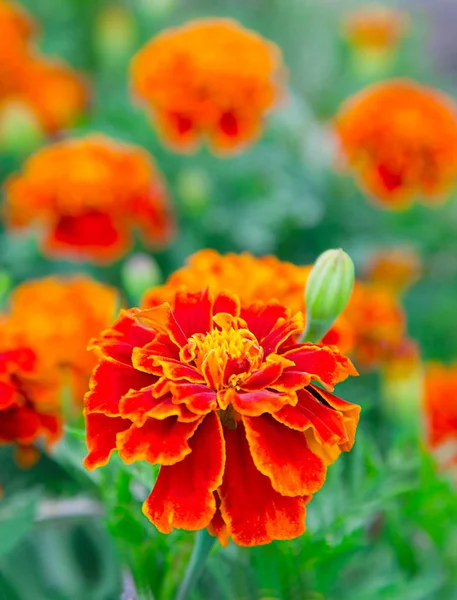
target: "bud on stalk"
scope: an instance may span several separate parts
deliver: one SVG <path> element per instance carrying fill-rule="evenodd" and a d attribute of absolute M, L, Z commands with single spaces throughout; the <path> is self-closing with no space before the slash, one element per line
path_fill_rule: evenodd
<path fill-rule="evenodd" d="M 320 255 L 313 266 L 307 282 L 305 294 L 306 312 L 307 320 L 306 329 L 302 337 L 302 341 L 318 342 L 323 338 L 337 318 L 347 305 L 352 292 L 354 281 L 354 266 L 352 260 L 341 248 L 337 250 L 329 250 Z"/>

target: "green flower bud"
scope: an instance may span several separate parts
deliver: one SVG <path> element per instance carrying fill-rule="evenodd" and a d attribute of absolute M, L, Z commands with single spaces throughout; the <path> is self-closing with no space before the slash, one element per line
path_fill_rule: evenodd
<path fill-rule="evenodd" d="M 25 155 L 39 147 L 44 140 L 44 132 L 38 118 L 31 108 L 21 101 L 11 100 L 3 105 L 0 111 L 0 151 L 6 153 L 20 157 Z"/>
<path fill-rule="evenodd" d="M 320 341 L 328 331 L 337 318 L 347 305 L 352 292 L 354 281 L 354 266 L 352 260 L 341 248 L 337 250 L 329 250 L 320 255 L 313 266 L 307 282 L 305 295 L 307 322 L 306 330 L 303 336 L 303 340 L 315 342 Z"/>
<path fill-rule="evenodd" d="M 156 286 L 162 282 L 162 275 L 159 267 L 154 258 L 145 253 L 136 253 L 129 257 L 123 265 L 121 274 L 123 286 L 131 299 L 136 305 L 140 300 L 146 290 Z"/>

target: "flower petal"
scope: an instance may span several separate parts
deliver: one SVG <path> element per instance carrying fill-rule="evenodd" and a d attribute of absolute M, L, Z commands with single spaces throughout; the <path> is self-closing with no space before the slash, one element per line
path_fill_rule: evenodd
<path fill-rule="evenodd" d="M 138 321 L 150 328 L 154 332 L 168 336 L 178 347 L 182 347 L 186 343 L 187 339 L 181 328 L 177 322 L 172 309 L 169 303 L 165 303 L 146 309 L 136 309 L 132 311 L 135 315 Z"/>
<path fill-rule="evenodd" d="M 116 443 L 120 456 L 125 463 L 130 464 L 137 460 L 145 460 L 152 464 L 172 465 L 180 461 L 192 451 L 187 440 L 195 433 L 202 419 L 188 423 L 180 423 L 175 416 L 163 420 L 148 419 L 144 425 L 140 427 L 134 424 L 128 429 L 118 434 L 116 439 Z"/>
<path fill-rule="evenodd" d="M 359 405 L 347 402 L 325 390 L 322 389 L 315 386 L 310 386 L 314 393 L 321 397 L 326 403 L 336 410 L 342 413 L 347 437 L 347 442 L 340 445 L 341 450 L 345 451 L 349 451 L 352 447 L 354 443 L 356 430 L 359 420 L 361 409 Z"/>
<path fill-rule="evenodd" d="M 227 292 L 220 292 L 216 297 L 213 304 L 213 315 L 220 313 L 224 313 L 229 314 L 233 316 L 239 316 L 240 312 L 240 301 L 238 296 L 230 294 Z"/>
<path fill-rule="evenodd" d="M 310 498 L 296 497 L 285 497 L 273 489 L 270 480 L 256 469 L 246 438 L 243 424 L 239 423 L 235 429 L 223 428 L 227 447 L 227 461 L 223 481 L 218 493 L 221 499 L 220 509 L 223 520 L 227 525 L 229 534 L 235 543 L 242 546 L 254 546 L 269 543 L 274 540 L 283 540 L 292 539 L 302 535 L 305 529 L 306 501 Z"/>
<path fill-rule="evenodd" d="M 93 373 L 90 384 L 90 389 L 86 394 L 84 401 L 86 413 L 104 413 L 109 416 L 119 416 L 120 412 L 119 405 L 120 400 L 124 396 L 131 390 L 138 390 L 147 387 L 156 381 L 155 377 L 138 371 L 131 367 L 112 359 L 108 360 L 105 359 L 96 367 Z"/>
<path fill-rule="evenodd" d="M 274 355 L 270 361 L 267 359 L 258 370 L 253 372 L 242 384 L 243 390 L 250 391 L 259 391 L 271 386 L 276 382 L 286 367 L 293 366 L 293 362 Z"/>
<path fill-rule="evenodd" d="M 86 425 L 86 439 L 89 452 L 83 462 L 84 466 L 89 470 L 93 470 L 94 468 L 106 465 L 112 452 L 116 449 L 116 435 L 131 426 L 131 421 L 117 417 L 109 417 L 101 413 L 85 413 Z"/>
<path fill-rule="evenodd" d="M 198 414 L 205 414 L 217 408 L 217 403 L 216 392 L 205 385 L 189 383 L 171 384 L 171 390 L 173 402 L 178 404 L 183 403 L 189 408 L 189 410 Z"/>
<path fill-rule="evenodd" d="M 256 417 L 264 413 L 273 413 L 283 408 L 285 404 L 292 404 L 297 398 L 285 394 L 267 390 L 252 392 L 236 392 L 233 388 L 229 388 L 225 393 L 224 404 L 232 403 L 235 410 L 241 414 Z"/>
<path fill-rule="evenodd" d="M 257 340 L 262 341 L 271 331 L 275 326 L 279 318 L 280 319 L 286 319 L 288 315 L 288 312 L 286 308 L 277 302 L 269 302 L 267 305 L 262 302 L 257 302 L 247 307 L 243 307 L 240 316 L 246 321 L 248 329 L 256 336 Z"/>
<path fill-rule="evenodd" d="M 190 441 L 191 453 L 175 465 L 161 467 L 158 478 L 153 490 L 143 505 L 143 512 L 157 528 L 161 533 L 170 533 L 175 527 L 187 530 L 197 530 L 207 527 L 214 516 L 216 509 L 216 502 L 213 492 L 221 485 L 225 462 L 225 447 L 221 424 L 215 412 L 206 416 L 198 429 Z"/>
<path fill-rule="evenodd" d="M 298 313 L 291 318 L 284 321 L 279 321 L 276 325 L 270 332 L 261 342 L 262 347 L 264 348 L 265 356 L 269 356 L 270 354 L 278 352 L 279 349 L 291 336 L 301 334 L 304 329 L 304 320 L 300 312 Z"/>
<path fill-rule="evenodd" d="M 178 291 L 175 297 L 173 314 L 180 327 L 184 333 L 186 340 L 196 333 L 200 333 L 205 334 L 212 330 L 212 304 L 208 289 L 193 293 L 185 291 Z"/>
<path fill-rule="evenodd" d="M 321 488 L 325 480 L 326 474 L 326 468 L 321 459 L 310 451 L 304 433 L 289 428 L 277 422 L 271 415 L 266 414 L 255 418 L 242 416 L 246 431 L 246 435 L 254 462 L 259 471 L 270 478 L 273 488 L 284 496 L 311 495 Z"/>

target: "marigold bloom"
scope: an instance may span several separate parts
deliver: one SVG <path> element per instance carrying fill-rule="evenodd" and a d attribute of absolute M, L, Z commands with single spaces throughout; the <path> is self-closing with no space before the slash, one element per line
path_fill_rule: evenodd
<path fill-rule="evenodd" d="M 88 384 L 90 374 L 97 361 L 86 349 L 90 339 L 109 326 L 119 307 L 119 301 L 116 289 L 82 276 L 66 279 L 53 276 L 20 284 L 11 292 L 9 317 L 11 323 L 21 329 L 23 337 L 33 346 L 43 365 L 50 369 L 57 368 L 67 378 L 77 402 L 81 403 Z"/>
<path fill-rule="evenodd" d="M 427 437 L 430 448 L 435 450 L 447 444 L 453 444 L 457 443 L 457 404 L 455 401 L 454 391 L 457 387 L 457 363 L 447 366 L 437 362 L 433 362 L 428 364 L 425 371 L 424 394 L 423 398 L 427 429 Z"/>
<path fill-rule="evenodd" d="M 420 277 L 422 269 L 420 260 L 418 255 L 415 251 L 405 248 L 395 248 L 380 251 L 372 256 L 366 267 L 366 271 L 367 277 L 372 283 L 390 288 L 394 291 L 398 292 L 402 292 L 408 288 L 417 281 Z"/>
<path fill-rule="evenodd" d="M 166 142 L 179 151 L 193 151 L 204 137 L 212 149 L 220 153 L 239 149 L 257 138 L 261 132 L 262 119 L 277 101 L 280 91 L 279 84 L 283 68 L 280 50 L 272 43 L 230 19 L 215 19 L 211 18 L 192 21 L 184 26 L 165 31 L 150 41 L 133 59 L 131 70 L 133 91 L 151 111 L 160 134 Z"/>
<path fill-rule="evenodd" d="M 409 18 L 407 14 L 394 8 L 379 4 L 374 4 L 365 6 L 359 8 L 347 16 L 343 23 L 343 31 L 350 44 L 361 51 L 384 52 L 389 51 L 395 48 L 404 35 L 409 25 Z"/>
<path fill-rule="evenodd" d="M 14 40 L 25 43 L 36 33 L 37 25 L 32 17 L 18 4 L 4 0 L 0 0 L 0 32 L 2 41 L 10 41 Z"/>
<path fill-rule="evenodd" d="M 142 510 L 161 532 L 168 533 L 177 528 L 196 530 L 206 527 L 225 544 L 229 536 L 239 545 L 251 546 L 299 536 L 304 532 L 305 505 L 324 482 L 327 465 L 352 446 L 360 410 L 359 406 L 343 401 L 332 394 L 335 384 L 356 373 L 350 361 L 333 347 L 296 343 L 304 325 L 302 313 L 292 314 L 277 302 L 253 304 L 242 308 L 237 296 L 224 293 L 213 296 L 206 291 L 193 293 L 177 292 L 172 308 L 168 302 L 149 309 L 135 309 L 123 312 L 115 325 L 92 344 L 99 357 L 85 401 L 88 453 L 84 464 L 90 469 L 105 465 L 115 448 L 126 464 L 141 460 L 162 465 L 157 481 Z"/>
<path fill-rule="evenodd" d="M 429 204 L 443 200 L 455 183 L 457 175 L 457 112 L 455 103 L 448 97 L 432 88 L 428 88 L 407 80 L 393 80 L 371 86 L 348 100 L 341 108 L 335 120 L 335 127 L 341 143 L 342 151 L 350 167 L 356 174 L 363 188 L 386 208 L 405 209 L 417 198 Z"/>
<path fill-rule="evenodd" d="M 13 227 L 23 227 L 36 223 L 43 228 L 45 236 L 43 246 L 46 253 L 103 262 L 117 259 L 127 251 L 132 241 L 132 229 L 139 228 L 148 244 L 162 245 L 169 240 L 173 225 L 170 209 L 161 176 L 149 154 L 139 147 L 123 144 L 101 135 L 91 135 L 84 138 L 57 143 L 40 150 L 26 162 L 22 174 L 17 174 L 8 180 L 5 187 L 6 197 L 6 212 L 9 224 Z"/>
<path fill-rule="evenodd" d="M 59 395 L 60 383 L 58 375 L 55 371 L 44 369 L 32 348 L 24 344 L 19 335 L 9 328 L 9 324 L 2 320 L 0 332 L 0 444 L 18 444 L 20 457 L 22 447 L 26 448 L 41 438 L 45 439 L 48 444 L 55 442 L 60 436 L 62 432 L 62 424 L 60 412 L 60 399 Z"/>

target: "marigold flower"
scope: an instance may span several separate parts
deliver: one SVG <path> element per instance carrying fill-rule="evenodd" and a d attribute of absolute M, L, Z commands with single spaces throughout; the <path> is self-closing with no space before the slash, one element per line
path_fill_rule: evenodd
<path fill-rule="evenodd" d="M 455 401 L 454 391 L 457 386 L 457 365 L 453 364 L 448 366 L 435 362 L 427 364 L 425 371 L 424 394 L 423 398 L 427 429 L 427 435 L 428 443 L 431 449 L 436 450 L 449 444 L 455 444 L 457 441 L 457 404 Z M 453 449 L 457 457 L 457 447 Z"/>
<path fill-rule="evenodd" d="M 42 364 L 49 369 L 59 369 L 71 387 L 76 401 L 81 403 L 88 384 L 90 374 L 97 361 L 86 349 L 90 339 L 109 326 L 119 307 L 117 291 L 113 288 L 83 276 L 68 279 L 52 276 L 46 278 L 25 282 L 16 287 L 10 295 L 9 321 L 21 330 L 23 339 L 34 348 Z"/>
<path fill-rule="evenodd" d="M 25 43 L 37 32 L 37 25 L 33 18 L 27 13 L 23 7 L 18 4 L 4 0 L 0 0 L 0 30 L 2 41 L 9 41 L 14 40 Z"/>
<path fill-rule="evenodd" d="M 408 28 L 410 19 L 407 14 L 394 8 L 379 4 L 370 4 L 372 5 L 363 6 L 347 15 L 343 23 L 343 31 L 350 44 L 361 51 L 384 52 L 389 51 L 395 48 L 404 35 Z"/>
<path fill-rule="evenodd" d="M 7 221 L 13 227 L 24 227 L 36 223 L 43 228 L 45 236 L 43 246 L 45 253 L 58 256 L 62 255 L 101 262 L 117 259 L 127 251 L 132 242 L 132 229 L 139 228 L 148 244 L 162 245 L 168 241 L 172 232 L 173 222 L 162 178 L 149 154 L 139 147 L 123 144 L 101 135 L 91 135 L 84 138 L 56 143 L 40 150 L 26 162 L 22 174 L 17 174 L 8 180 L 5 187 Z"/>
<path fill-rule="evenodd" d="M 239 149 L 252 142 L 259 136 L 264 115 L 277 101 L 280 91 L 280 80 L 283 69 L 281 54 L 279 48 L 256 33 L 244 28 L 234 20 L 209 18 L 192 21 L 184 26 L 167 30 L 150 41 L 133 59 L 131 69 L 133 91 L 146 105 L 153 116 L 160 134 L 165 141 L 178 151 L 193 151 L 204 137 L 212 149 L 220 153 Z"/>
<path fill-rule="evenodd" d="M 403 209 L 409 206 L 416 197 L 429 205 L 443 200 L 454 185 L 457 175 L 457 110 L 453 100 L 434 89 L 419 85 L 409 80 L 393 80 L 371 86 L 349 99 L 341 108 L 335 120 L 335 127 L 341 143 L 342 151 L 350 167 L 356 174 L 363 188 L 386 208 Z"/>
<path fill-rule="evenodd" d="M 161 465 L 157 483 L 142 507 L 145 514 L 162 533 L 169 533 L 175 528 L 198 530 L 206 527 L 225 544 L 229 536 L 239 545 L 250 546 L 268 543 L 275 539 L 292 539 L 304 532 L 305 505 L 324 482 L 327 465 L 352 446 L 360 410 L 359 406 L 343 401 L 332 394 L 335 384 L 356 373 L 352 363 L 333 347 L 297 343 L 296 338 L 303 332 L 304 320 L 301 313 L 292 314 L 277 302 L 257 303 L 241 308 L 238 296 L 222 293 L 213 296 L 207 291 L 193 293 L 177 292 L 172 308 L 168 302 L 152 308 L 124 311 L 113 327 L 91 343 L 99 358 L 85 402 L 88 450 L 84 465 L 90 469 L 106 464 L 115 448 L 125 463 L 142 460 Z"/>
<path fill-rule="evenodd" d="M 60 436 L 62 432 L 62 422 L 60 412 L 60 399 L 59 395 L 60 385 L 58 375 L 55 371 L 44 369 L 40 363 L 33 349 L 23 343 L 20 336 L 3 320 L 0 331 L 0 444 L 17 444 L 19 456 L 23 456 L 29 446 L 41 438 L 45 439 L 48 444 L 55 442 Z M 33 463 L 29 459 L 28 466 Z"/>
<path fill-rule="evenodd" d="M 402 292 L 408 288 L 420 278 L 422 269 L 421 263 L 418 254 L 413 250 L 406 248 L 393 248 L 380 251 L 373 255 L 367 264 L 366 271 L 367 277 L 372 283 L 390 288 L 396 292 Z"/>

